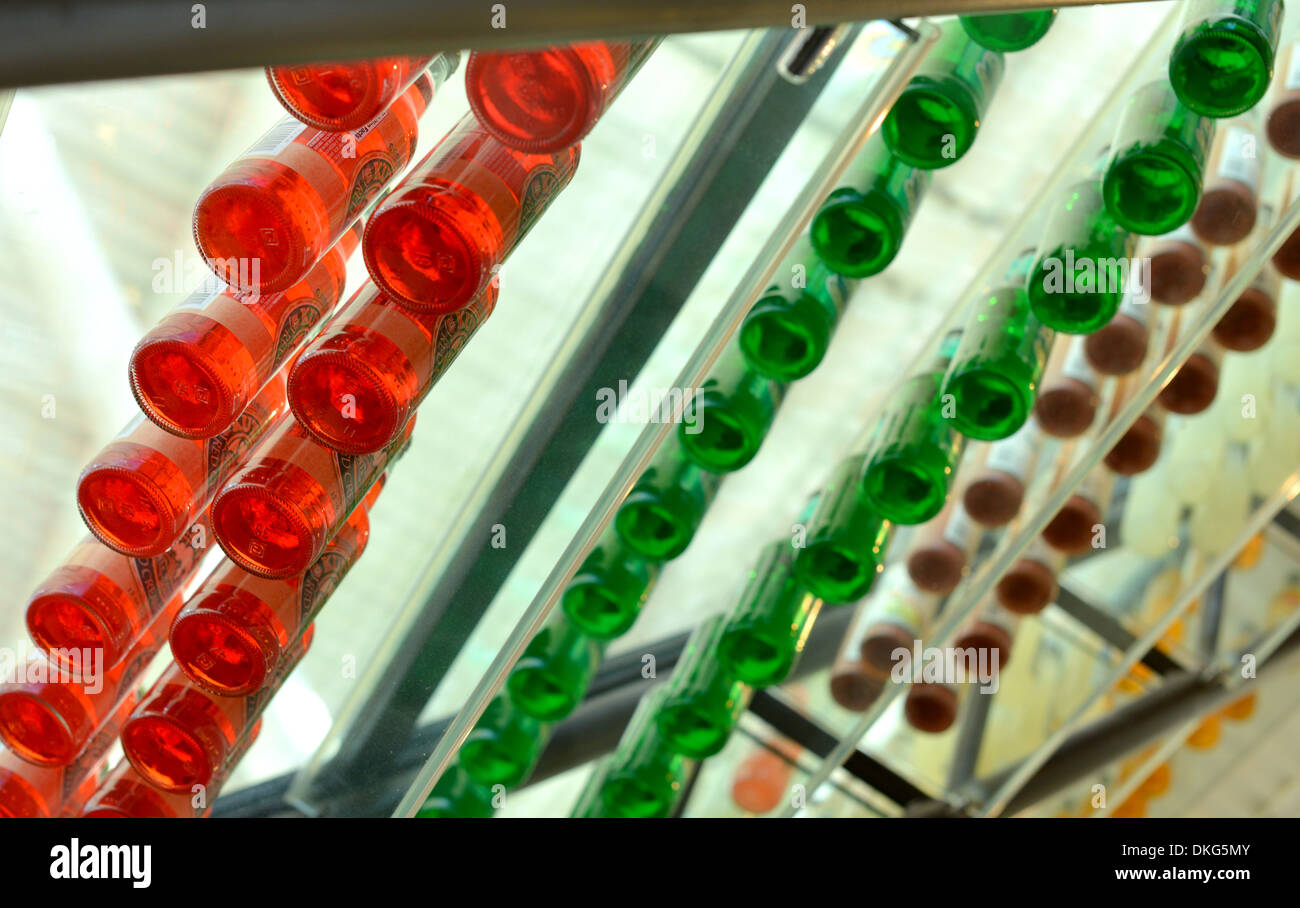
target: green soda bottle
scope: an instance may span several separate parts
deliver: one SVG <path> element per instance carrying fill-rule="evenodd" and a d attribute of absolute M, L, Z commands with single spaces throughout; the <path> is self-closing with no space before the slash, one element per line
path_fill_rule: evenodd
<path fill-rule="evenodd" d="M 1208 117 L 1225 118 L 1240 114 L 1252 108 L 1263 98 L 1271 81 L 1284 8 L 1283 0 L 1194 0 L 1186 5 L 1180 33 L 1169 61 L 1169 82 L 1180 101 L 1190 110 Z"/>
<path fill-rule="evenodd" d="M 718 615 L 704 622 L 692 633 L 667 685 L 664 701 L 656 715 L 657 726 L 671 750 L 701 761 L 721 751 L 745 707 L 748 687 L 732 676 L 717 656 L 718 645 L 726 627 L 725 616 Z"/>
<path fill-rule="evenodd" d="M 961 331 L 948 332 L 941 342 L 936 358 L 925 371 L 909 379 L 886 405 L 865 452 L 861 482 L 868 508 L 894 523 L 909 525 L 924 523 L 937 515 L 945 503 L 955 466 L 962 452 L 964 440 L 944 416 L 944 406 L 939 393 L 944 377 L 961 338 Z"/>
<path fill-rule="evenodd" d="M 458 763 L 453 763 L 443 774 L 428 798 L 416 814 L 416 818 L 491 818 L 494 813 L 493 798 L 491 790 L 475 781 Z"/>
<path fill-rule="evenodd" d="M 841 462 L 823 491 L 814 497 L 801 522 L 806 526 L 806 537 L 795 558 L 794 569 L 800 581 L 817 596 L 831 604 L 843 604 L 857 601 L 870 590 L 882 567 L 893 525 L 872 509 L 863 493 L 860 479 L 864 456 L 856 455 Z"/>
<path fill-rule="evenodd" d="M 552 614 L 531 640 L 507 678 L 506 687 L 512 702 L 517 708 L 531 717 L 546 722 L 554 722 L 569 715 L 582 699 L 591 680 L 600 663 L 603 649 L 599 642 L 589 637 L 560 610 Z"/>
<path fill-rule="evenodd" d="M 675 752 L 660 732 L 656 717 L 665 700 L 667 689 L 665 685 L 658 685 L 642 697 L 607 766 L 601 792 L 605 816 L 622 818 L 664 818 L 670 816 L 684 792 L 690 774 L 695 764 L 691 759 Z"/>
<path fill-rule="evenodd" d="M 685 457 L 679 437 L 674 434 L 667 438 L 649 465 L 642 473 L 616 513 L 614 522 L 618 535 L 624 546 L 645 559 L 658 562 L 675 558 L 687 548 L 718 488 L 719 478 L 701 469 Z"/>
<path fill-rule="evenodd" d="M 971 39 L 986 49 L 1005 53 L 1025 50 L 1039 41 L 1049 30 L 1057 15 L 1057 9 L 1040 9 L 1021 12 L 975 15 L 963 15 L 959 17 L 962 27 Z"/>
<path fill-rule="evenodd" d="M 764 377 L 781 382 L 789 382 L 808 376 L 824 358 L 836 326 L 844 310 L 850 290 L 844 279 L 821 262 L 807 238 L 802 238 L 777 270 L 774 282 L 757 301 L 742 323 L 738 337 L 738 344 L 750 368 Z"/>
<path fill-rule="evenodd" d="M 1051 211 L 1026 288 L 1033 315 L 1042 323 L 1057 331 L 1070 334 L 1090 334 L 1110 322 L 1121 303 L 1137 238 L 1120 228 L 1104 201 L 1100 177 L 1092 177 L 1068 187 Z"/>
<path fill-rule="evenodd" d="M 1015 259 L 1000 286 L 976 300 L 944 382 L 941 397 L 952 395 L 953 405 L 950 421 L 965 437 L 986 441 L 1002 440 L 1016 433 L 1025 423 L 1031 411 L 1054 333 L 1033 314 L 1024 286 L 1037 254 L 1030 248 Z"/>
<path fill-rule="evenodd" d="M 499 784 L 508 789 L 521 784 L 531 772 L 541 754 L 548 732 L 546 726 L 517 708 L 506 695 L 498 695 L 489 704 L 461 747 L 458 758 L 461 766 L 476 782 L 489 787 Z"/>
<path fill-rule="evenodd" d="M 790 671 L 803 645 L 806 628 L 810 628 L 820 604 L 816 597 L 799 586 L 793 570 L 794 552 L 789 540 L 781 539 L 762 549 L 758 563 L 749 575 L 738 602 L 730 614 L 718 648 L 718 658 L 731 675 L 758 689 L 782 682 Z"/>
<path fill-rule="evenodd" d="M 783 387 L 749 367 L 739 347 L 732 347 L 724 352 L 708 377 L 694 396 L 687 414 L 679 428 L 679 437 L 686 455 L 701 468 L 716 473 L 726 473 L 740 469 L 753 459 L 773 421 L 784 396 Z"/>
<path fill-rule="evenodd" d="M 1141 87 L 1130 97 L 1119 124 L 1103 182 L 1103 195 L 1108 212 L 1122 228 L 1141 235 L 1156 236 L 1171 232 L 1188 221 L 1196 209 L 1200 195 L 1206 161 L 1215 130 L 1215 121 L 1199 114 L 1182 104 L 1167 81 L 1159 80 Z"/>
<path fill-rule="evenodd" d="M 878 133 L 872 137 L 841 178 L 839 187 L 829 194 L 813 218 L 809 230 L 812 246 L 825 264 L 836 273 L 854 278 L 868 277 L 883 271 L 898 254 L 908 227 L 932 179 L 931 173 L 905 163 L 893 155 Z"/>
<path fill-rule="evenodd" d="M 601 537 L 562 594 L 561 607 L 569 619 L 589 637 L 603 641 L 614 639 L 630 629 L 642 609 L 659 569 L 657 565 L 646 561 L 625 547 L 614 528 L 610 528 Z"/>
<path fill-rule="evenodd" d="M 974 143 L 978 129 L 1004 73 L 1005 61 L 1000 53 L 982 47 L 971 40 L 955 19 L 940 26 L 941 33 L 912 78 L 904 88 L 883 122 L 881 130 L 885 141 L 896 157 L 914 167 L 931 170 L 949 166 L 964 156 Z"/>

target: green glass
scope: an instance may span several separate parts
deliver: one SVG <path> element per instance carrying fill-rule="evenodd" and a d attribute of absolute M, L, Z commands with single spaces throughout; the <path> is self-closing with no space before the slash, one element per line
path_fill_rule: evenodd
<path fill-rule="evenodd" d="M 669 560 L 678 556 L 687 548 L 718 488 L 718 477 L 701 469 L 685 457 L 678 435 L 671 435 L 663 444 L 650 464 L 642 473 L 616 513 L 614 522 L 619 538 L 627 548 L 644 558 L 653 561 Z"/>
<path fill-rule="evenodd" d="M 601 661 L 602 646 L 569 620 L 562 610 L 553 614 L 531 640 L 507 678 L 506 685 L 511 700 L 517 708 L 536 719 L 552 723 L 569 715 L 583 698 L 590 681 Z"/>
<path fill-rule="evenodd" d="M 491 818 L 494 813 L 491 790 L 475 781 L 458 763 L 453 763 L 443 774 L 428 798 L 416 814 L 416 818 Z"/>
<path fill-rule="evenodd" d="M 1120 304 L 1138 239 L 1119 227 L 1103 200 L 1101 180 L 1090 178 L 1068 188 L 1050 214 L 1026 288 L 1032 312 L 1039 321 L 1053 329 L 1070 334 L 1091 334 L 1111 321 Z"/>
<path fill-rule="evenodd" d="M 750 573 L 736 605 L 730 614 L 718 648 L 718 657 L 731 675 L 755 687 L 767 687 L 784 681 L 803 646 L 805 628 L 810 628 L 819 607 L 819 599 L 799 586 L 793 570 L 794 551 L 789 541 L 782 539 L 762 549 L 758 563 Z"/>
<path fill-rule="evenodd" d="M 1024 424 L 1031 412 L 1054 332 L 1034 316 L 1024 287 L 1036 256 L 1033 249 L 1016 258 L 1002 285 L 975 301 L 941 391 L 941 398 L 951 395 L 953 406 L 949 420 L 965 437 L 986 441 L 1000 440 L 1016 433 Z"/>
<path fill-rule="evenodd" d="M 604 806 L 603 787 L 609 761 L 608 757 L 596 763 L 588 777 L 573 809 L 570 814 L 570 818 L 610 818 Z"/>
<path fill-rule="evenodd" d="M 836 273 L 855 278 L 872 276 L 884 270 L 898 254 L 906 232 L 932 178 L 929 171 L 918 169 L 895 157 L 878 133 L 870 139 L 863 150 L 849 166 L 836 189 L 827 198 L 814 216 L 809 229 L 811 244 L 822 261 Z"/>
<path fill-rule="evenodd" d="M 664 701 L 656 715 L 657 726 L 668 745 L 675 752 L 694 759 L 705 759 L 721 751 L 745 707 L 747 686 L 732 676 L 717 656 L 718 645 L 726 627 L 725 617 L 718 615 L 698 626 L 689 639 L 668 683 Z"/>
<path fill-rule="evenodd" d="M 1000 53 L 980 46 L 971 40 L 955 19 L 941 25 L 939 37 L 884 119 L 881 129 L 884 140 L 895 156 L 913 167 L 930 170 L 949 166 L 964 156 L 973 144 L 980 124 L 1004 73 L 1005 61 Z"/>
<path fill-rule="evenodd" d="M 532 771 L 542 751 L 547 735 L 547 726 L 518 709 L 506 695 L 498 695 L 489 704 L 461 747 L 458 757 L 461 766 L 476 782 L 489 787 L 499 784 L 508 789 L 521 784 Z"/>
<path fill-rule="evenodd" d="M 987 49 L 1005 53 L 1027 49 L 1039 41 L 1049 30 L 1057 15 L 1057 9 L 1041 9 L 1022 12 L 978 15 L 964 15 L 959 17 L 962 27 L 971 39 Z"/>
<path fill-rule="evenodd" d="M 607 766 L 601 792 L 605 816 L 622 818 L 664 818 L 670 816 L 681 798 L 694 763 L 687 757 L 675 752 L 660 732 L 656 718 L 665 701 L 667 690 L 665 685 L 658 685 L 641 699 Z"/>
<path fill-rule="evenodd" d="M 865 450 L 861 483 L 867 505 L 871 510 L 894 523 L 910 525 L 923 523 L 938 515 L 945 502 L 955 467 L 965 442 L 944 417 L 940 389 L 945 373 L 960 340 L 961 331 L 953 331 L 943 339 L 936 358 L 925 371 L 910 378 L 887 403 Z"/>
<path fill-rule="evenodd" d="M 1215 122 L 1183 106 L 1166 80 L 1161 80 L 1144 85 L 1130 97 L 1117 129 L 1103 183 L 1103 195 L 1108 212 L 1122 228 L 1141 235 L 1155 236 L 1169 233 L 1189 220 L 1199 201 L 1205 163 L 1214 134 Z"/>
<path fill-rule="evenodd" d="M 716 473 L 726 473 L 740 469 L 753 459 L 773 421 L 784 396 L 782 386 L 751 369 L 739 347 L 729 347 L 692 399 L 692 409 L 679 427 L 679 437 L 686 455 L 701 468 Z"/>
<path fill-rule="evenodd" d="M 846 305 L 849 289 L 844 280 L 819 260 L 809 240 L 805 238 L 797 243 L 789 256 L 777 269 L 775 283 L 766 290 L 747 315 L 739 331 L 738 344 L 749 367 L 764 377 L 781 382 L 790 382 L 807 376 L 820 364 L 828 348 L 835 328 Z"/>
<path fill-rule="evenodd" d="M 622 635 L 633 625 L 643 606 L 659 570 L 658 565 L 646 561 L 623 545 L 615 528 L 610 528 L 602 536 L 562 594 L 561 607 L 568 618 L 586 634 L 596 640 L 607 641 Z"/>
<path fill-rule="evenodd" d="M 1222 118 L 1238 115 L 1252 108 L 1263 98 L 1271 81 L 1284 5 L 1282 0 L 1193 0 L 1187 4 L 1182 21 L 1182 28 L 1169 61 L 1169 82 L 1180 101 L 1190 110 L 1209 117 Z"/>
<path fill-rule="evenodd" d="M 881 570 L 893 524 L 879 516 L 866 501 L 859 478 L 862 472 L 863 456 L 857 455 L 841 462 L 825 488 L 814 500 L 806 523 L 807 535 L 795 558 L 794 570 L 803 584 L 817 596 L 831 604 L 843 604 L 856 601 L 869 591 Z"/>

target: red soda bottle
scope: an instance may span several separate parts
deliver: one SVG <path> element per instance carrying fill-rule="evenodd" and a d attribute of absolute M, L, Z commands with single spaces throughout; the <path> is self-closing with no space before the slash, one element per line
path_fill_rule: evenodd
<path fill-rule="evenodd" d="M 225 431 L 272 376 L 306 341 L 315 326 L 332 313 L 340 301 L 346 278 L 346 261 L 360 241 L 360 223 L 354 224 L 312 269 L 304 279 L 282 293 L 244 297 L 231 287 L 220 291 L 199 290 L 159 322 L 137 345 L 130 360 L 129 374 L 132 391 L 142 410 L 153 422 L 171 434 L 187 438 L 205 438 Z"/>
<path fill-rule="evenodd" d="M 113 551 L 139 558 L 150 558 L 161 554 L 187 531 L 223 482 L 255 447 L 258 441 L 289 417 L 283 373 L 275 375 L 229 429 L 208 439 L 186 439 L 169 434 L 139 415 L 121 434 L 98 453 L 78 479 L 77 498 L 79 511 L 91 532 Z"/>
<path fill-rule="evenodd" d="M 658 45 L 659 39 L 634 42 L 589 42 L 554 46 L 538 50 L 472 51 L 466 69 L 466 89 L 470 105 L 479 122 L 501 143 L 515 149 L 536 154 L 556 152 L 575 144 L 587 135 L 608 106 Z"/>
<path fill-rule="evenodd" d="M 352 453 L 375 452 L 392 442 L 435 384 L 495 308 L 499 283 L 494 281 L 467 307 L 443 316 L 413 312 L 389 300 L 368 282 L 304 350 L 290 373 L 288 394 L 295 418 L 313 438 L 332 449 Z"/>
<path fill-rule="evenodd" d="M 466 306 L 485 290 L 495 271 L 558 194 L 570 182 L 579 161 L 579 145 L 551 154 L 531 154 L 510 149 L 495 140 L 471 115 L 466 115 L 401 182 L 370 217 L 363 239 L 363 253 L 369 273 L 382 292 L 391 299 L 417 311 L 445 314 Z"/>
<path fill-rule="evenodd" d="M 431 69 L 435 85 L 441 85 L 459 64 L 459 55 L 455 53 L 437 56 L 394 56 L 358 61 L 269 66 L 266 71 L 272 91 L 288 112 L 302 122 L 322 130 L 333 131 L 353 130 L 366 125 L 378 116 L 427 69 Z"/>
<path fill-rule="evenodd" d="M 418 121 L 434 91 L 433 80 L 426 72 L 381 117 L 354 133 L 328 132 L 309 127 L 288 116 L 230 165 L 199 197 L 192 223 L 199 251 L 217 276 L 241 291 L 280 292 L 297 283 L 342 236 L 369 203 L 406 166 L 417 145 Z"/>

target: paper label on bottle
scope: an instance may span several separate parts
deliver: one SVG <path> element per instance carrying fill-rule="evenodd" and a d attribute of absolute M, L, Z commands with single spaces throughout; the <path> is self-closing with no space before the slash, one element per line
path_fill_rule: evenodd
<path fill-rule="evenodd" d="M 1288 63 L 1283 84 L 1286 91 L 1300 89 L 1300 55 L 1297 51 L 1300 46 L 1300 40 L 1291 44 L 1288 50 Z"/>
<path fill-rule="evenodd" d="M 918 638 L 924 631 L 923 618 L 918 599 L 907 595 L 900 591 L 891 591 L 883 597 L 877 608 L 873 610 L 876 622 L 887 622 L 899 625 Z"/>
<path fill-rule="evenodd" d="M 1159 244 L 1165 242 L 1183 242 L 1203 249 L 1203 244 L 1196 235 L 1189 220 L 1181 226 L 1170 232 L 1154 238 L 1154 244 Z"/>
<path fill-rule="evenodd" d="M 1259 192 L 1260 166 L 1258 140 L 1254 133 L 1239 126 L 1230 126 L 1225 132 L 1217 169 L 1217 176 L 1243 183 L 1254 193 Z"/>
<path fill-rule="evenodd" d="M 976 535 L 981 528 L 972 521 L 961 503 L 956 503 L 953 508 L 943 535 L 944 539 L 964 551 L 968 549 Z"/>
<path fill-rule="evenodd" d="M 193 292 L 174 307 L 172 311 L 191 310 L 205 310 L 218 295 L 232 295 L 234 290 L 214 276 L 213 280 L 219 289 L 210 289 L 206 287 L 201 287 Z"/>
<path fill-rule="evenodd" d="M 1141 294 L 1130 292 L 1125 294 L 1117 312 L 1127 316 L 1145 327 L 1148 326 L 1149 305 L 1141 300 Z"/>
<path fill-rule="evenodd" d="M 258 442 L 268 431 L 279 426 L 288 416 L 288 407 L 285 398 L 284 384 L 285 378 L 281 375 L 273 378 L 267 385 L 235 418 L 226 430 L 203 441 L 206 485 L 204 500 L 215 494 L 218 489 L 242 463 Z"/>
<path fill-rule="evenodd" d="M 275 157 L 311 127 L 292 117 L 287 117 L 273 127 L 242 154 L 239 158 L 260 157 Z"/>
<path fill-rule="evenodd" d="M 1004 630 L 1009 634 L 1013 634 L 1018 622 L 1018 616 L 1007 609 L 994 597 L 990 596 L 980 614 L 980 619 Z"/>
<path fill-rule="evenodd" d="M 1076 379 L 1091 387 L 1096 387 L 1096 374 L 1086 357 L 1085 346 L 1082 336 L 1070 339 L 1070 345 L 1066 353 L 1062 367 L 1063 376 Z"/>
<path fill-rule="evenodd" d="M 1027 424 L 1023 428 L 1009 438 L 995 443 L 990 447 L 986 463 L 986 469 L 1000 471 L 1023 481 L 1025 480 L 1038 441 L 1036 431 L 1032 428 L 1032 424 Z"/>

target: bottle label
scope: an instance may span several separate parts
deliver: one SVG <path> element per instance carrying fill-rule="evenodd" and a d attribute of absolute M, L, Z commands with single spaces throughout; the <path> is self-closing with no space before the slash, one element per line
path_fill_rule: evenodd
<path fill-rule="evenodd" d="M 1123 296 L 1118 312 L 1132 319 L 1145 327 L 1148 325 L 1148 316 L 1149 308 L 1148 304 L 1140 301 L 1140 295 L 1130 292 Z"/>
<path fill-rule="evenodd" d="M 412 148 L 400 118 L 390 112 L 351 132 L 318 132 L 307 140 L 305 145 L 333 164 L 340 174 L 350 174 L 350 184 L 347 188 L 347 201 L 342 223 L 350 223 L 408 161 Z"/>
<path fill-rule="evenodd" d="M 1286 91 L 1300 89 L 1300 55 L 1297 51 L 1300 46 L 1300 41 L 1295 41 L 1288 47 L 1288 63 L 1285 70 L 1284 87 Z"/>
<path fill-rule="evenodd" d="M 1004 472 L 1024 482 L 1035 452 L 1038 440 L 1036 431 L 1031 421 L 1009 438 L 995 443 L 991 446 L 986 462 L 986 469 Z"/>
<path fill-rule="evenodd" d="M 534 169 L 530 174 L 521 198 L 517 233 L 514 244 L 521 242 L 536 222 L 567 183 L 573 171 L 563 174 L 548 165 L 543 165 Z"/>
<path fill-rule="evenodd" d="M 980 528 L 973 522 L 962 505 L 958 502 L 953 508 L 943 535 L 944 539 L 964 551 L 968 550 Z"/>
<path fill-rule="evenodd" d="M 194 571 L 206 553 L 206 548 L 197 548 L 192 544 L 195 539 L 207 540 L 213 537 L 205 514 L 198 523 L 205 532 L 193 533 L 188 531 L 165 552 L 152 558 L 130 558 L 132 577 L 139 592 L 150 616 L 155 616 L 161 612 L 181 585 Z"/>
<path fill-rule="evenodd" d="M 244 152 L 238 158 L 274 158 L 307 131 L 312 128 L 292 117 L 286 117 L 273 127 Z"/>
<path fill-rule="evenodd" d="M 225 431 L 205 440 L 206 488 L 205 499 L 214 494 L 242 462 L 270 426 L 276 423 L 285 415 L 286 409 L 283 404 L 277 404 L 276 397 L 282 401 L 284 392 L 282 382 L 272 382 L 266 391 L 244 408 Z"/>
<path fill-rule="evenodd" d="M 1259 190 L 1260 166 L 1257 137 L 1251 131 L 1238 126 L 1229 126 L 1223 135 L 1219 161 L 1216 173 L 1218 177 L 1237 181 L 1247 186 L 1254 195 Z"/>
<path fill-rule="evenodd" d="M 350 524 L 345 524 L 320 556 L 302 576 L 298 599 L 298 629 L 307 627 L 363 552 L 359 531 L 354 531 Z"/>
<path fill-rule="evenodd" d="M 324 312 L 331 308 L 332 304 L 322 289 L 316 288 L 312 295 L 300 298 L 287 308 L 280 320 L 277 330 L 271 365 L 273 370 L 278 368 L 287 358 L 308 336 L 315 325 L 319 323 Z"/>
<path fill-rule="evenodd" d="M 1085 353 L 1085 345 L 1081 337 L 1070 338 L 1069 344 L 1062 366 L 1062 373 L 1064 377 L 1076 379 L 1091 387 L 1096 388 L 1096 374 L 1089 363 Z"/>
<path fill-rule="evenodd" d="M 910 595 L 902 590 L 892 590 L 881 598 L 879 606 L 873 610 L 875 622 L 887 622 L 899 625 L 915 636 L 920 637 L 924 631 L 923 615 L 919 600 L 919 595 Z"/>

